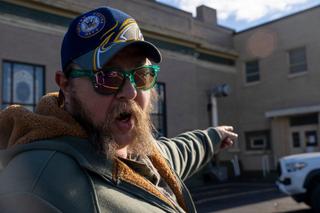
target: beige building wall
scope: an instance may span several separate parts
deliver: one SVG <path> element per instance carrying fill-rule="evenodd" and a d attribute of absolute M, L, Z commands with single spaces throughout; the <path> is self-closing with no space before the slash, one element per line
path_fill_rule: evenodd
<path fill-rule="evenodd" d="M 2 30 L 0 42 L 0 61 L 6 60 L 41 65 L 45 66 L 46 71 L 45 75 L 46 79 L 46 91 L 49 92 L 57 90 L 54 81 L 54 74 L 56 70 L 60 69 L 59 62 L 60 64 L 60 50 L 59 50 L 64 29 L 54 29 L 56 26 L 45 25 L 37 23 L 31 20 L 22 19 L 18 17 L 0 14 L 0 27 Z"/>
<path fill-rule="evenodd" d="M 271 139 L 273 143 L 273 152 L 274 158 L 278 159 L 280 157 L 291 154 L 290 153 L 290 149 L 288 141 L 289 141 L 289 123 L 288 118 L 284 117 L 278 117 L 271 120 L 272 135 Z"/>
<path fill-rule="evenodd" d="M 237 97 L 238 115 L 239 115 L 240 141 L 244 142 L 245 140 L 244 132 L 268 129 L 271 133 L 271 148 L 267 151 L 248 151 L 246 148 L 246 143 L 241 143 L 241 156 L 244 162 L 245 168 L 249 170 L 255 170 L 260 168 L 256 162 L 261 162 L 261 155 L 267 154 L 270 158 L 270 163 L 274 164 L 275 160 L 280 157 L 285 155 L 292 154 L 289 128 L 290 130 L 289 120 L 290 116 L 319 112 L 317 108 L 320 104 L 319 82 L 320 76 L 319 68 L 320 66 L 319 54 L 320 56 L 320 30 L 318 26 L 320 15 L 320 6 L 306 11 L 238 33 L 234 37 L 235 48 L 239 53 L 239 58 L 237 62 L 237 81 L 236 85 Z M 289 58 L 288 51 L 299 47 L 305 47 L 307 59 L 307 71 L 299 74 L 289 74 Z M 245 82 L 245 62 L 256 59 L 259 60 L 260 72 L 260 81 L 249 84 Z M 275 116 L 267 116 L 268 113 L 274 114 L 276 112 L 283 112 Z"/>
<path fill-rule="evenodd" d="M 67 21 L 76 15 L 96 7 L 106 5 L 118 8 L 127 12 L 133 16 L 141 26 L 144 36 L 159 45 L 163 56 L 159 81 L 166 84 L 166 106 L 167 132 L 169 137 L 174 136 L 187 130 L 209 127 L 211 119 L 207 108 L 209 101 L 207 92 L 216 85 L 226 83 L 232 86 L 235 82 L 234 76 L 236 72 L 234 64 L 228 65 L 215 62 L 209 57 L 232 61 L 236 60 L 237 54 L 233 48 L 232 36 L 234 31 L 217 25 L 216 20 L 216 11 L 210 8 L 204 7 L 198 7 L 198 17 L 193 18 L 191 13 L 184 12 L 152 1 L 140 0 L 125 1 L 120 0 L 114 1 L 76 1 L 72 0 L 50 1 L 43 0 L 39 1 L 2 1 L 1 4 L 17 9 L 6 11 L 0 14 L 0 26 L 3 31 L 0 41 L 0 61 L 7 60 L 40 65 L 44 65 L 46 74 L 46 92 L 56 91 L 58 89 L 54 81 L 54 72 L 60 68 L 60 45 L 67 26 Z M 221 120 L 233 120 L 234 116 L 232 112 L 234 108 L 232 95 L 219 103 L 219 106 L 231 112 L 221 116 Z M 23 6 L 25 13 L 19 12 Z"/>

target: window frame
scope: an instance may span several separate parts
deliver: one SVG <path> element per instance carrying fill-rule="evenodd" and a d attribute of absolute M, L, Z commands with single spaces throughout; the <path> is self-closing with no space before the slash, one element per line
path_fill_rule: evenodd
<path fill-rule="evenodd" d="M 306 46 L 301 46 L 297 47 L 287 50 L 288 64 L 289 76 L 294 76 L 303 74 L 307 73 L 308 69 L 307 51 L 307 50 Z M 293 63 L 292 59 L 292 55 L 294 52 L 295 51 L 300 51 L 298 50 L 303 50 L 304 57 L 304 61 L 303 62 L 301 61 L 295 62 Z M 306 67 L 304 69 L 296 71 L 293 71 L 291 70 L 298 66 L 300 66 L 303 65 Z"/>
<path fill-rule="evenodd" d="M 244 149 L 248 152 L 257 151 L 270 151 L 271 149 L 271 137 L 270 130 L 268 129 L 264 130 L 262 130 L 248 131 L 244 132 L 244 133 L 246 144 L 245 143 L 246 149 Z M 254 145 L 253 143 L 255 139 L 261 139 L 264 141 L 264 145 L 260 146 Z"/>
<path fill-rule="evenodd" d="M 166 102 L 166 84 L 163 82 L 157 82 L 154 89 L 156 90 L 158 96 L 159 94 L 159 90 L 157 89 L 161 87 L 159 87 L 160 85 L 163 89 L 163 101 L 162 112 L 159 112 L 159 109 L 157 112 L 153 112 L 153 110 L 150 114 L 154 127 L 157 130 L 154 133 L 155 136 L 158 137 L 162 136 L 167 137 L 167 121 Z M 163 127 L 161 129 L 164 131 L 159 131 L 159 128 L 156 128 L 156 124 L 155 126 L 154 121 L 155 118 L 161 119 L 162 117 L 162 121 L 163 122 L 158 122 L 158 127 L 160 123 L 164 124 L 163 125 Z M 160 100 L 159 98 L 161 97 L 158 97 L 156 103 L 152 103 L 154 104 L 158 104 L 158 110 L 159 108 Z"/>
<path fill-rule="evenodd" d="M 19 61 L 13 60 L 9 60 L 5 59 L 3 60 L 2 61 L 2 68 L 1 66 L 2 71 L 1 92 L 1 107 L 2 109 L 8 106 L 15 104 L 17 104 L 25 107 L 34 110 L 39 100 L 37 100 L 37 94 L 36 87 L 37 75 L 36 70 L 40 68 L 41 70 L 42 68 L 42 77 L 41 81 L 42 81 L 41 85 L 42 89 L 41 95 L 39 95 L 39 99 L 40 98 L 45 94 L 46 90 L 46 66 L 44 65 L 37 64 Z M 29 103 L 15 102 L 14 99 L 14 68 L 15 65 L 30 66 L 32 69 L 33 92 L 33 98 L 32 103 Z M 4 100 L 4 91 L 5 93 L 4 84 L 4 77 L 5 73 L 4 68 L 5 64 L 8 64 L 10 67 L 9 73 L 11 81 L 8 90 L 10 90 L 10 92 L 9 101 Z"/>
<path fill-rule="evenodd" d="M 251 84 L 249 85 L 254 84 L 260 82 L 261 78 L 260 65 L 260 60 L 258 59 L 252 59 L 254 60 L 249 60 L 245 61 L 244 65 L 245 79 L 245 83 L 247 84 Z M 252 69 L 250 73 L 248 73 L 248 66 L 251 62 L 252 65 L 252 63 L 256 63 L 257 65 L 256 64 L 257 69 L 253 71 L 257 71 L 256 72 L 252 72 Z M 248 78 L 253 77 L 251 76 L 256 77 L 257 75 L 257 79 L 255 80 L 250 80 L 249 82 Z"/>
<path fill-rule="evenodd" d="M 250 147 L 252 147 L 254 149 L 265 149 L 267 146 L 267 139 L 266 135 L 260 135 L 258 136 L 254 136 L 249 139 L 250 141 Z M 263 144 L 262 145 L 258 145 L 254 144 L 255 139 L 256 140 L 262 140 L 263 142 Z"/>
<path fill-rule="evenodd" d="M 291 134 L 291 147 L 295 149 L 298 148 L 302 148 L 302 143 L 300 133 L 299 131 L 292 131 Z M 295 139 L 298 139 L 298 141 L 295 141 Z M 297 138 L 294 137 L 297 136 Z M 298 144 L 295 143 L 298 142 Z M 296 146 L 297 145 L 299 146 Z"/>

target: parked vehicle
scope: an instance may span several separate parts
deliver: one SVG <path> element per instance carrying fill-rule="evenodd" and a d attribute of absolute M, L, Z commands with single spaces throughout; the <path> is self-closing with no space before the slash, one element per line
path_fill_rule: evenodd
<path fill-rule="evenodd" d="M 278 167 L 279 177 L 276 183 L 281 191 L 291 196 L 298 202 L 303 202 L 312 207 L 315 212 L 320 212 L 320 152 L 313 153 L 309 153 L 292 155 L 284 157 L 279 160 Z"/>

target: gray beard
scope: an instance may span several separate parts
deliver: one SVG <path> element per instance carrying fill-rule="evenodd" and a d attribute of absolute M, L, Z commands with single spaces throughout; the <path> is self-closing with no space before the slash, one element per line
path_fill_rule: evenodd
<path fill-rule="evenodd" d="M 99 155 L 103 155 L 109 159 L 113 159 L 116 155 L 117 148 L 119 147 L 117 143 L 112 136 L 111 125 L 115 118 L 115 117 L 119 115 L 120 111 L 126 108 L 134 108 L 132 117 L 133 115 L 135 120 L 134 135 L 134 142 L 128 146 L 128 154 L 132 156 L 146 156 L 151 154 L 153 148 L 152 144 L 155 140 L 152 134 L 152 126 L 148 112 L 143 112 L 141 108 L 133 101 L 130 103 L 121 103 L 105 115 L 105 121 L 101 124 L 94 124 L 91 118 L 90 113 L 82 103 L 77 96 L 75 92 L 72 92 L 69 105 L 70 105 L 72 115 L 77 122 L 83 127 L 87 134 L 89 142 L 92 144 Z"/>
<path fill-rule="evenodd" d="M 70 104 L 71 112 L 73 117 L 83 128 L 86 132 L 87 133 L 89 142 L 93 145 L 98 154 L 101 154 L 106 155 L 107 158 L 113 158 L 115 154 L 115 152 L 117 145 L 113 139 L 111 134 L 107 131 L 104 131 L 102 126 L 100 125 L 95 125 L 91 118 L 89 111 L 88 111 L 75 94 L 72 94 L 71 98 L 70 99 Z M 109 147 L 105 148 L 106 144 L 111 147 Z"/>

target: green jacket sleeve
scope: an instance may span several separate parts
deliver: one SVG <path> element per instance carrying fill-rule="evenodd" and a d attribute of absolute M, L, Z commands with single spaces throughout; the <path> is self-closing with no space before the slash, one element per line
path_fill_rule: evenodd
<path fill-rule="evenodd" d="M 34 150 L 17 153 L 0 173 L 0 209 L 5 210 L 0 212 L 87 212 L 93 212 L 94 208 L 90 191 L 91 187 L 83 171 L 74 159 L 64 154 L 55 151 L 47 150 Z M 29 211 L 23 211 L 23 206 Z"/>
<path fill-rule="evenodd" d="M 170 139 L 161 137 L 158 141 L 158 145 L 162 152 L 165 157 L 182 180 L 184 180 L 191 176 L 195 173 L 207 163 L 209 162 L 215 153 L 219 150 L 221 138 L 220 134 L 213 128 L 211 127 L 205 130 L 197 130 L 188 132 L 181 134 L 176 137 Z"/>
<path fill-rule="evenodd" d="M 63 212 L 61 211 L 49 203 L 45 200 L 31 193 L 28 193 L 18 192 L 16 193 L 0 195 L 0 202 L 1 212 L 9 213 L 12 212 L 35 213 L 33 212 L 61 213 Z"/>

